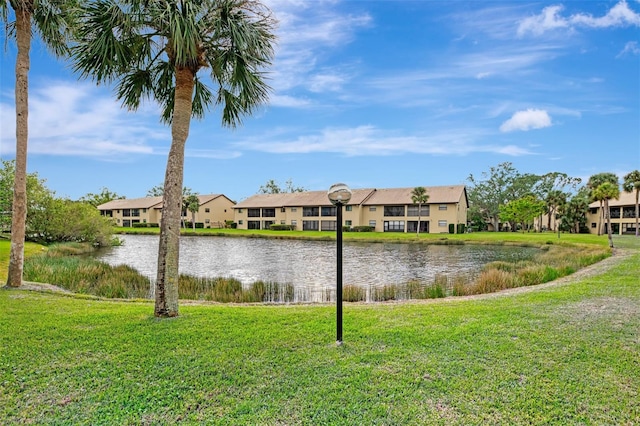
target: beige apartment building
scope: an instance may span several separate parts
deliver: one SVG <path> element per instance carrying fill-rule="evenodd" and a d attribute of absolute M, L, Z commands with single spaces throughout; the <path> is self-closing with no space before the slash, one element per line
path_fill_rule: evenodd
<path fill-rule="evenodd" d="M 626 192 L 622 191 L 617 201 L 616 199 L 609 200 L 611 228 L 613 234 L 635 234 L 636 221 L 635 208 L 636 203 L 635 192 Z M 607 225 L 602 213 L 600 206 L 600 202 L 597 201 L 590 204 L 587 216 L 587 226 L 591 234 L 597 234 L 599 223 L 602 228 L 602 233 L 607 233 Z"/>
<path fill-rule="evenodd" d="M 362 226 L 370 226 L 377 232 L 417 232 L 419 212 L 420 214 L 420 233 L 449 233 L 449 225 L 454 224 L 454 232 L 458 231 L 458 224 L 467 224 L 468 201 L 465 185 L 456 186 L 439 186 L 425 187 L 429 200 L 418 213 L 418 205 L 413 203 L 411 195 L 414 188 L 364 189 L 352 189 L 352 196 L 348 204 L 343 207 L 343 226 L 355 227 Z M 273 224 L 292 225 L 298 230 L 332 231 L 337 229 L 336 216 L 336 207 L 331 204 L 325 191 L 310 191 L 296 193 L 260 194 L 250 197 L 234 206 L 234 219 L 239 229 L 268 229 Z"/>
<path fill-rule="evenodd" d="M 159 224 L 160 222 L 162 209 L 162 197 L 145 197 L 145 198 L 113 200 L 97 207 L 104 216 L 112 217 L 116 226 L 127 227 L 133 226 L 138 223 Z M 199 203 L 199 209 L 195 216 L 195 223 L 203 223 L 205 228 L 218 228 L 224 226 L 225 221 L 230 221 L 234 219 L 234 212 L 233 207 L 235 203 L 223 194 L 211 194 L 209 195 L 198 195 Z M 191 221 L 192 215 L 190 211 L 183 211 L 183 219 L 187 221 Z"/>

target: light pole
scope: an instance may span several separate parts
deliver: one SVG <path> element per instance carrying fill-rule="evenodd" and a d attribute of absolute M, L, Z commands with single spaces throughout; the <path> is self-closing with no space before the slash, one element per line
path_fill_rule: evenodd
<path fill-rule="evenodd" d="M 337 258 L 337 277 L 336 281 L 337 285 L 336 291 L 337 323 L 337 336 L 336 345 L 342 345 L 342 280 L 343 276 L 342 269 L 342 221 L 342 206 L 347 204 L 351 198 L 352 192 L 346 184 L 340 183 L 336 183 L 330 187 L 327 194 L 330 201 L 336 208 Z"/>

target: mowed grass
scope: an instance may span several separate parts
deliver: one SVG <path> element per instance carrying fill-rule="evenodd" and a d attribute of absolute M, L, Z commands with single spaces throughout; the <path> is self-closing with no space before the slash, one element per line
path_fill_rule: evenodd
<path fill-rule="evenodd" d="M 181 305 L 181 315 L 173 319 L 154 319 L 152 302 L 115 302 L 15 290 L 0 290 L 0 424 L 93 424 L 352 425 L 587 424 L 637 424 L 640 413 L 640 251 L 634 250 L 632 255 L 605 273 L 573 283 L 541 288 L 516 295 L 486 296 L 419 302 L 344 305 L 344 346 L 335 346 L 335 308 L 328 305 Z M 636 240 L 624 243 L 637 248 Z"/>

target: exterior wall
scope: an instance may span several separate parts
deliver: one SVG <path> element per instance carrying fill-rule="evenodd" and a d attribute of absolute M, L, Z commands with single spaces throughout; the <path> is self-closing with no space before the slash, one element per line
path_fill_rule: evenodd
<path fill-rule="evenodd" d="M 234 220 L 234 214 L 233 209 L 234 203 L 223 195 L 200 205 L 198 212 L 196 212 L 195 221 L 204 223 L 204 228 L 217 228 L 224 227 L 225 221 L 230 220 L 230 221 Z M 190 211 L 187 211 L 185 219 L 191 222 L 192 215 Z"/>
<path fill-rule="evenodd" d="M 130 226 L 134 223 L 159 223 L 160 209 L 152 208 L 140 208 L 138 209 L 132 208 L 130 209 L 119 209 L 102 211 L 105 212 L 111 212 L 111 216 L 114 220 L 115 225 L 121 227 L 126 226 Z M 109 217 L 109 213 L 105 214 Z"/>
<path fill-rule="evenodd" d="M 615 234 L 621 235 L 626 234 L 635 234 L 635 205 L 624 205 L 622 206 L 610 206 L 610 220 L 613 232 Z M 607 233 L 606 224 L 606 220 L 602 217 L 600 208 L 599 207 L 591 207 L 587 216 L 587 222 L 586 224 L 591 234 L 598 234 L 598 225 L 601 224 L 601 233 Z"/>

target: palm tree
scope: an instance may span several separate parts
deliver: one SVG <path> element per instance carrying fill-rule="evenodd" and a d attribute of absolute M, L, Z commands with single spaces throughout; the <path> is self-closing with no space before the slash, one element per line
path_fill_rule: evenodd
<path fill-rule="evenodd" d="M 97 0 L 84 4 L 77 43 L 73 50 L 74 68 L 83 77 L 90 77 L 99 83 L 116 82 L 117 97 L 128 109 L 136 110 L 144 98 L 153 99 L 161 105 L 163 122 L 170 124 L 172 137 L 165 173 L 154 312 L 157 317 L 178 316 L 178 279 L 179 233 L 181 213 L 185 146 L 189 131 L 191 117 L 202 118 L 211 105 L 222 105 L 222 126 L 234 127 L 241 123 L 241 117 L 251 113 L 268 99 L 269 88 L 261 70 L 272 62 L 275 22 L 268 8 L 256 0 Z M 204 67 L 217 90 L 215 96 L 197 74 Z"/>
<path fill-rule="evenodd" d="M 609 199 L 618 199 L 620 192 L 618 185 L 615 185 L 610 182 L 604 182 L 596 188 L 593 191 L 592 195 L 595 200 L 604 201 L 604 211 L 605 219 L 607 223 L 607 230 L 609 242 L 609 247 L 613 248 L 613 244 L 611 224 L 610 218 Z"/>
<path fill-rule="evenodd" d="M 192 229 L 195 230 L 195 224 L 196 214 L 199 210 L 200 206 L 199 198 L 197 194 L 190 194 L 184 201 L 186 209 L 191 212 L 192 218 L 191 223 L 192 221 Z"/>
<path fill-rule="evenodd" d="M 635 236 L 638 237 L 639 235 L 639 225 L 640 207 L 639 203 L 640 187 L 640 170 L 635 170 L 624 176 L 623 188 L 625 192 L 631 192 L 635 190 Z"/>
<path fill-rule="evenodd" d="M 38 34 L 40 38 L 57 57 L 68 53 L 67 43 L 70 27 L 73 20 L 69 13 L 73 5 L 72 1 L 36 0 L 7 0 L 0 2 L 0 14 L 8 29 L 7 34 L 11 37 L 15 37 L 17 48 L 15 75 L 16 143 L 15 174 L 13 192 L 10 256 L 6 286 L 11 287 L 18 287 L 22 285 L 24 261 L 24 244 L 26 231 L 27 197 L 26 181 L 27 177 L 28 121 L 28 77 L 30 65 L 30 53 L 32 33 Z M 12 9 L 16 20 L 10 23 L 8 4 Z"/>
<path fill-rule="evenodd" d="M 598 224 L 597 235 L 602 235 L 602 220 L 604 217 L 603 200 L 598 200 L 593 197 L 593 191 L 605 182 L 609 182 L 617 186 L 618 184 L 618 177 L 613 173 L 606 172 L 594 175 L 590 177 L 586 185 L 590 190 L 592 195 L 591 198 L 595 201 L 600 201 L 600 211 L 601 213 L 598 219 Z"/>
<path fill-rule="evenodd" d="M 418 215 L 417 234 L 418 236 L 420 231 L 421 213 L 421 205 L 427 203 L 429 199 L 429 195 L 426 193 L 426 189 L 421 186 L 414 188 L 411 193 L 411 198 L 413 203 L 418 205 Z"/>

